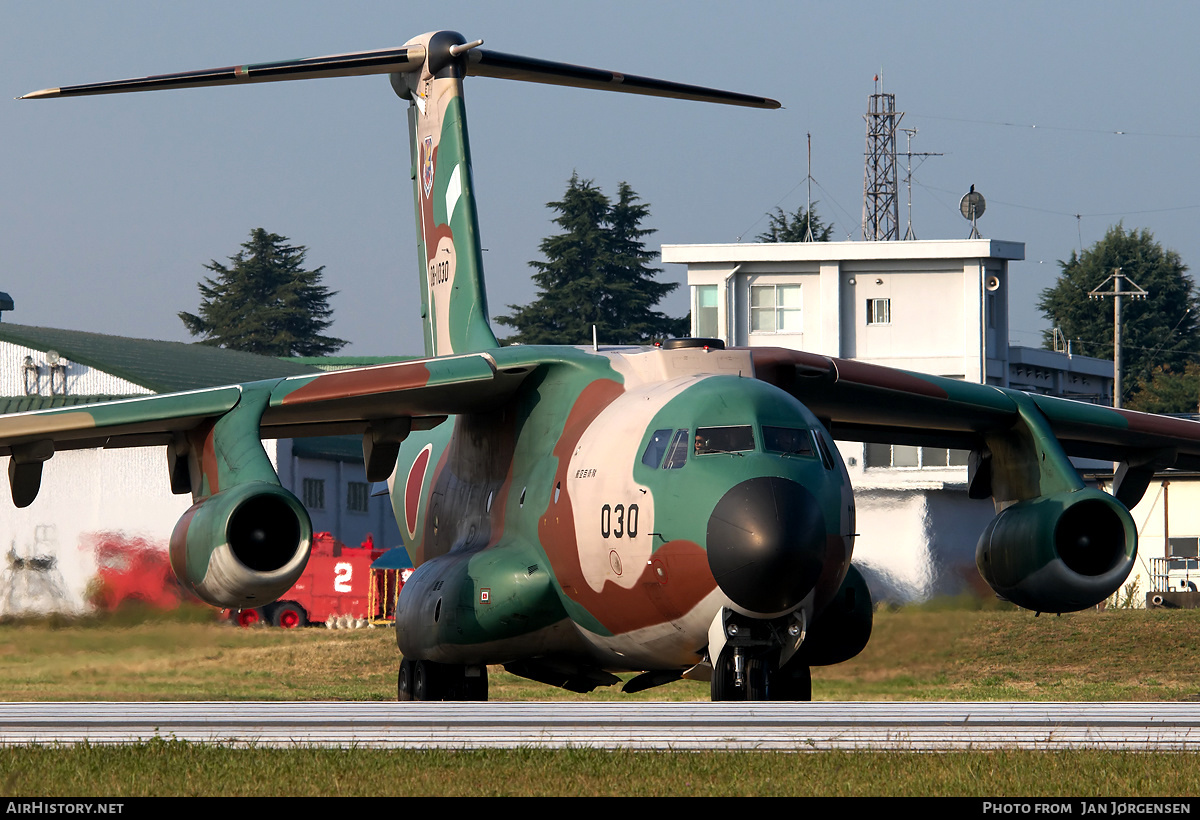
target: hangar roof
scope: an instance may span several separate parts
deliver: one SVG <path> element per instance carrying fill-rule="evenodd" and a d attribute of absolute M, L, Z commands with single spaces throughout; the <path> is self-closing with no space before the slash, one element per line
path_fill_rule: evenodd
<path fill-rule="evenodd" d="M 29 326 L 0 321 L 0 341 L 43 351 L 54 350 L 67 359 L 120 377 L 156 393 L 173 392 L 286 376 L 316 373 L 321 371 L 309 364 L 198 344 L 139 339 L 70 330 Z"/>

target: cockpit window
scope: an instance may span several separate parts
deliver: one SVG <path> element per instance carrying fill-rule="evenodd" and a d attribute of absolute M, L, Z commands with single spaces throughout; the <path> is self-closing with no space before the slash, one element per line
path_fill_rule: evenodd
<path fill-rule="evenodd" d="M 776 452 L 793 455 L 813 455 L 813 449 L 812 440 L 808 430 L 793 428 L 768 426 L 764 425 L 762 429 L 764 448 L 767 452 Z"/>
<path fill-rule="evenodd" d="M 714 453 L 728 453 L 753 450 L 755 446 L 753 428 L 748 425 L 743 426 L 734 426 L 698 428 L 695 437 L 695 454 L 700 455 Z"/>
<path fill-rule="evenodd" d="M 821 433 L 814 430 L 812 434 L 815 439 L 822 463 L 826 470 L 830 471 L 834 470 L 834 463 L 832 452 L 832 446 Z"/>
<path fill-rule="evenodd" d="M 667 453 L 666 459 L 663 465 L 663 469 L 677 469 L 685 466 L 688 447 L 688 431 L 686 428 L 676 432 Z"/>
<path fill-rule="evenodd" d="M 642 457 L 642 463 L 652 469 L 657 469 L 660 465 L 670 442 L 672 430 L 668 428 L 654 431 Z"/>

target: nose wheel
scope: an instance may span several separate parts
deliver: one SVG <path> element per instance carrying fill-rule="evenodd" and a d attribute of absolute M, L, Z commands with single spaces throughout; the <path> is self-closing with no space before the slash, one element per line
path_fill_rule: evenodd
<path fill-rule="evenodd" d="M 744 653 L 727 648 L 714 668 L 710 688 L 711 700 L 715 702 L 722 701 L 756 701 L 767 700 L 769 675 L 766 666 L 761 659 L 745 657 Z"/>
<path fill-rule="evenodd" d="M 812 701 L 812 694 L 811 673 L 808 665 L 794 661 L 776 670 L 772 676 L 768 699 L 776 701 Z"/>
<path fill-rule="evenodd" d="M 779 668 L 769 657 L 750 656 L 738 647 L 727 647 L 714 665 L 710 689 L 711 700 L 715 702 L 726 701 L 811 701 L 811 678 L 809 666 L 794 661 Z"/>

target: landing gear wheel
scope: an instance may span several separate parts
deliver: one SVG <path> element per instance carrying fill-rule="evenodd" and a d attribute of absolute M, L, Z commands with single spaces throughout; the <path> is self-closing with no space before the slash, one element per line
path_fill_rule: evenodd
<path fill-rule="evenodd" d="M 757 678 L 762 678 L 761 662 L 742 656 L 742 676 L 741 685 L 738 685 L 735 663 L 735 653 L 730 650 L 725 650 L 714 667 L 710 688 L 710 694 L 712 702 L 725 701 L 741 701 L 757 699 L 749 696 L 759 688 L 752 679 L 752 674 Z"/>
<path fill-rule="evenodd" d="M 304 610 L 298 605 L 292 602 L 284 602 L 277 605 L 272 613 L 271 621 L 274 625 L 281 628 L 292 629 L 305 626 L 308 622 Z"/>
<path fill-rule="evenodd" d="M 728 653 L 723 653 L 713 664 L 713 671 L 710 686 L 710 698 L 712 702 L 719 702 L 740 699 L 739 695 L 740 691 L 735 685 L 734 665 L 732 655 Z"/>
<path fill-rule="evenodd" d="M 436 665 L 430 661 L 418 660 L 413 662 L 414 669 L 412 691 L 412 699 L 418 701 L 430 701 L 443 699 L 439 684 Z"/>
<path fill-rule="evenodd" d="M 744 667 L 743 696 L 739 699 L 749 701 L 764 701 L 768 699 L 768 693 L 770 688 L 769 679 L 771 671 L 766 661 L 760 658 L 751 658 L 746 660 Z"/>
<path fill-rule="evenodd" d="M 771 683 L 771 670 L 766 660 L 759 658 L 743 656 L 741 686 L 737 684 L 734 653 L 727 649 L 721 656 L 714 668 L 710 688 L 710 697 L 713 702 L 724 701 L 767 701 Z"/>
<path fill-rule="evenodd" d="M 426 660 L 402 661 L 399 669 L 397 688 L 399 700 L 434 701 L 486 701 L 488 694 L 487 669 L 482 665 L 444 664 Z"/>
<path fill-rule="evenodd" d="M 774 672 L 770 681 L 769 699 L 773 701 L 812 701 L 811 668 L 802 663 L 793 662 Z"/>
<path fill-rule="evenodd" d="M 252 608 L 246 609 L 238 610 L 235 616 L 235 621 L 238 626 L 245 628 L 255 626 L 261 623 L 263 619 L 261 610 Z"/>
<path fill-rule="evenodd" d="M 399 665 L 397 681 L 397 700 L 403 702 L 413 700 L 413 688 L 415 668 L 415 664 L 411 661 L 405 660 L 401 660 Z"/>
<path fill-rule="evenodd" d="M 488 701 L 488 682 L 486 666 L 479 666 L 477 675 L 468 674 L 469 669 L 465 668 L 462 674 L 462 680 L 459 690 L 460 700 L 469 701 Z"/>

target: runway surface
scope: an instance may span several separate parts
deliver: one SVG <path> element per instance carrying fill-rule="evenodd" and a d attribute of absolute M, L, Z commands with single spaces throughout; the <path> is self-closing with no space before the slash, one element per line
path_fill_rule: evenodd
<path fill-rule="evenodd" d="M 0 703 L 0 744 L 133 743 L 159 738 L 239 746 L 279 747 L 300 746 L 398 748 L 553 748 L 578 747 L 680 750 L 900 750 L 931 751 L 1014 748 L 1046 750 L 1081 749 L 1200 751 L 1200 704 L 1181 703 L 831 702 L 807 703 L 363 703 L 287 702 L 83 703 Z"/>

